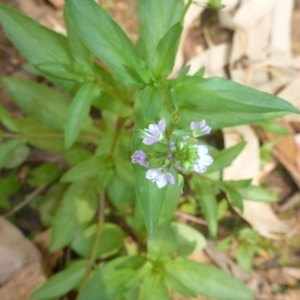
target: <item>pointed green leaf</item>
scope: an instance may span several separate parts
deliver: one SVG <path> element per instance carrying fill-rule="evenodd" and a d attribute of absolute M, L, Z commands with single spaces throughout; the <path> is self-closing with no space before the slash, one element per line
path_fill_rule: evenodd
<path fill-rule="evenodd" d="M 174 82 L 173 87 L 173 92 L 175 104 L 179 106 L 184 106 L 188 104 L 192 104 L 204 109 L 248 113 L 262 113 L 283 112 L 300 113 L 300 111 L 291 104 L 284 100 L 267 93 L 263 92 L 247 87 L 226 79 L 217 77 L 206 79 L 201 79 L 197 77 L 187 77 L 183 80 Z"/>
<path fill-rule="evenodd" d="M 258 186 L 251 185 L 243 188 L 238 188 L 238 192 L 240 193 L 243 199 L 248 200 L 260 202 L 277 202 L 278 200 L 278 198 L 275 193 L 272 192 L 265 189 L 265 188 Z"/>
<path fill-rule="evenodd" d="M 8 129 L 9 129 L 10 131 L 19 132 L 20 129 L 18 127 L 15 123 L 14 120 L 3 106 L 0 103 L 0 120 L 3 125 Z"/>
<path fill-rule="evenodd" d="M 66 38 L 59 34 L 43 26 L 17 11 L 0 3 L 0 19 L 5 32 L 16 47 L 30 63 L 36 65 L 48 63 L 72 64 L 72 60 L 70 55 Z"/>
<path fill-rule="evenodd" d="M 241 152 L 244 148 L 246 144 L 246 142 L 241 142 L 236 145 L 229 148 L 223 150 L 218 153 L 213 157 L 214 161 L 212 165 L 208 167 L 208 172 L 213 172 L 219 170 L 221 170 L 226 167 L 230 166 L 232 162 Z"/>
<path fill-rule="evenodd" d="M 92 0 L 86 0 L 83 6 L 81 0 L 67 0 L 66 3 L 67 11 L 76 31 L 91 51 L 97 56 L 111 69 L 114 74 L 126 83 L 130 85 L 139 85 L 140 79 L 138 73 L 143 67 L 143 62 L 136 52 L 132 43 L 123 31 L 102 7 Z M 147 75 L 142 80 L 148 80 Z"/>
<path fill-rule="evenodd" d="M 5 86 L 11 96 L 20 108 L 28 115 L 38 122 L 56 131 L 64 131 L 66 117 L 69 105 L 69 101 L 60 93 L 53 89 L 34 82 L 21 79 L 11 78 L 3 78 L 3 81 Z"/>
<path fill-rule="evenodd" d="M 67 268 L 51 277 L 50 279 L 34 292 L 31 294 L 30 299 L 39 300 L 48 300 L 52 298 L 56 298 L 66 294 L 77 286 L 83 278 L 86 270 L 86 266 L 87 262 L 83 260 L 79 260 L 81 261 L 72 262 Z"/>
<path fill-rule="evenodd" d="M 67 32 L 67 37 L 72 56 L 77 64 L 84 67 L 84 70 L 92 74 L 93 72 L 94 60 L 94 56 L 89 50 L 77 33 L 71 20 L 67 10 L 65 8 L 64 10 L 64 15 L 66 24 Z"/>
<path fill-rule="evenodd" d="M 55 216 L 52 224 L 53 228 L 51 239 L 51 250 L 53 251 L 69 244 L 81 230 L 85 228 L 93 218 L 96 213 L 98 202 L 98 196 L 95 187 L 95 180 L 88 180 L 84 181 L 73 183 L 66 192 Z"/>
<path fill-rule="evenodd" d="M 89 114 L 90 109 L 92 102 L 100 95 L 100 90 L 97 83 L 91 82 L 85 82 L 80 88 L 77 93 L 70 106 L 68 110 L 65 131 L 65 147 L 68 148 L 74 143 L 79 134 L 86 119 Z"/>
<path fill-rule="evenodd" d="M 210 234 L 215 237 L 217 233 L 218 222 L 217 217 L 217 201 L 214 193 L 213 190 L 208 183 L 201 179 L 203 178 L 194 177 L 193 180 L 193 185 L 197 193 L 197 198 L 207 221 Z"/>
<path fill-rule="evenodd" d="M 82 293 L 79 296 L 78 300 L 103 300 L 122 299 L 122 295 L 126 292 L 126 283 L 137 273 L 136 269 L 141 267 L 143 261 L 140 256 L 129 256 L 125 257 L 120 257 L 111 261 L 105 265 L 97 268 L 93 276 L 89 281 Z"/>
<path fill-rule="evenodd" d="M 10 140 L 0 144 L 0 169 L 7 164 L 10 160 L 12 156 L 14 151 L 22 142 L 23 141 L 17 140 Z"/>
<path fill-rule="evenodd" d="M 183 29 L 182 25 L 179 21 L 171 27 L 162 38 L 159 42 L 157 49 L 155 58 L 156 60 L 155 69 L 156 75 L 163 77 L 167 77 L 171 72 L 173 68 L 174 64 L 181 35 L 182 29 Z"/>
<path fill-rule="evenodd" d="M 166 97 L 168 92 L 167 90 L 161 87 L 156 88 L 151 86 L 147 86 L 146 88 L 138 92 L 138 97 L 141 102 L 143 109 L 145 117 L 148 120 L 154 120 L 158 115 L 161 111 Z"/>
<path fill-rule="evenodd" d="M 183 295 L 190 296 L 202 295 L 206 297 L 218 300 L 249 300 L 254 299 L 254 295 L 248 288 L 248 287 L 238 280 L 230 275 L 210 265 L 203 264 L 183 258 L 178 258 L 178 259 L 167 262 L 165 266 L 166 274 L 166 280 L 168 287 L 172 289 L 176 292 Z"/>
<path fill-rule="evenodd" d="M 212 127 L 214 130 L 232 126 L 255 123 L 282 117 L 287 114 L 282 112 L 262 113 L 246 113 L 230 111 L 221 111 L 217 109 L 215 110 L 201 109 L 203 108 L 199 107 L 194 106 L 187 108 L 183 108 L 180 110 L 181 116 L 179 124 L 183 128 L 188 128 L 192 120 L 200 120 L 205 119 L 208 125 Z"/>
<path fill-rule="evenodd" d="M 154 272 L 147 274 L 142 283 L 140 288 L 139 295 L 137 299 L 140 300 L 168 300 L 170 299 L 167 287 L 164 282 L 163 279 L 163 275 L 157 272 Z"/>
<path fill-rule="evenodd" d="M 159 261 L 163 262 L 168 260 L 172 258 L 173 253 L 175 252 L 178 245 L 175 233 L 169 221 L 165 221 L 164 223 L 160 225 L 153 236 L 148 239 L 147 246 L 147 257 L 152 261 Z"/>
<path fill-rule="evenodd" d="M 185 8 L 183 0 L 163 0 L 165 1 L 157 0 L 138 0 L 138 12 L 140 32 L 140 39 L 138 45 L 140 52 L 143 56 L 147 62 L 148 66 L 152 65 L 155 53 L 156 53 L 159 42 L 170 28 L 181 19 Z"/>
<path fill-rule="evenodd" d="M 123 245 L 124 234 L 121 228 L 114 224 L 110 223 L 105 223 L 103 227 L 101 235 L 98 249 L 97 253 L 96 258 L 100 259 L 104 259 L 119 252 Z M 97 228 L 97 224 L 93 224 L 87 228 L 75 238 L 72 244 L 72 249 L 82 256 L 87 258 L 91 255 L 96 235 Z"/>

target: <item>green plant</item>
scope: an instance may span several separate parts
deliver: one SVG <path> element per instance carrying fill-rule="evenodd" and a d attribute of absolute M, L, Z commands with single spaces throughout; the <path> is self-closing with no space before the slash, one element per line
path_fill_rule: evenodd
<path fill-rule="evenodd" d="M 56 164 L 43 164 L 33 171 L 28 182 L 32 187 L 48 188 L 43 198 L 36 206 L 46 227 L 52 228 L 51 251 L 70 246 L 79 259 L 71 259 L 66 268 L 52 277 L 32 295 L 32 299 L 53 299 L 76 289 L 79 300 L 108 299 L 169 299 L 168 289 L 191 298 L 199 294 L 216 299 L 254 299 L 251 291 L 242 283 L 215 267 L 191 261 L 186 257 L 194 251 L 205 248 L 205 239 L 201 233 L 190 227 L 173 221 L 180 195 L 187 190 L 192 190 L 207 221 L 210 235 L 216 237 L 218 228 L 218 195 L 226 192 L 230 204 L 242 210 L 244 198 L 255 201 L 273 202 L 277 200 L 273 194 L 250 184 L 251 180 L 222 181 L 222 169 L 229 165 L 245 146 L 244 142 L 225 150 L 219 150 L 199 139 L 214 130 L 229 126 L 262 122 L 291 113 L 300 113 L 295 107 L 283 100 L 222 78 L 204 78 L 202 69 L 193 76 L 188 76 L 188 67 L 176 78 L 169 80 L 182 30 L 182 21 L 191 1 L 186 6 L 182 0 L 138 0 L 140 38 L 135 46 L 106 11 L 92 0 L 66 0 L 65 15 L 67 33 L 65 37 L 44 27 L 9 7 L 0 4 L 0 19 L 6 34 L 27 60 L 33 70 L 58 86 L 59 90 L 31 81 L 15 78 L 3 78 L 3 85 L 26 116 L 13 119 L 4 108 L 0 106 L 0 119 L 4 128 L 1 132 L 0 167 L 12 166 L 16 168 L 25 161 L 31 147 L 61 154 L 67 167 L 63 169 Z M 137 242 L 137 250 L 124 248 L 124 237 L 130 235 Z M 17 186 L 4 193 L 1 201 L 7 208 L 6 196 L 18 190 Z M 92 120 L 90 109 L 101 112 L 101 117 Z M 211 7 L 222 8 L 220 1 L 210 1 Z M 95 61 L 95 56 L 101 60 L 101 65 Z"/>

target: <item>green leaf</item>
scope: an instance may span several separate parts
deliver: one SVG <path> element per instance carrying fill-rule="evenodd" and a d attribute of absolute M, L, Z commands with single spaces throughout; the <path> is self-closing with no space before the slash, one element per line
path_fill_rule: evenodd
<path fill-rule="evenodd" d="M 82 75 L 78 74 L 74 71 L 72 66 L 65 65 L 52 63 L 47 63 L 49 64 L 42 64 L 37 67 L 45 76 L 45 77 L 50 76 L 50 77 L 59 79 L 72 81 L 81 83 L 85 81 Z"/>
<path fill-rule="evenodd" d="M 174 97 L 174 101 L 177 106 L 185 106 L 189 104 L 195 105 L 204 109 L 229 111 L 233 112 L 250 113 L 261 113 L 284 112 L 300 113 L 299 110 L 288 102 L 284 100 L 267 93 L 258 91 L 249 87 L 244 86 L 226 79 L 217 77 L 206 79 L 201 79 L 197 77 L 187 77 L 183 80 L 179 81 L 175 80 L 172 86 L 172 90 Z"/>
<path fill-rule="evenodd" d="M 78 300 L 103 300 L 122 299 L 122 295 L 126 292 L 126 283 L 136 274 L 136 270 L 140 268 L 144 260 L 139 256 L 128 256 L 126 257 L 120 257 L 108 263 L 103 267 L 98 267 L 95 272 L 92 278 L 90 279 L 82 293 L 79 296 Z"/>
<path fill-rule="evenodd" d="M 102 172 L 105 172 L 105 168 L 109 166 L 109 163 L 106 156 L 93 156 L 89 158 L 76 165 L 65 173 L 61 179 L 61 182 L 74 182 L 86 179 L 87 178 L 91 178 Z"/>
<path fill-rule="evenodd" d="M 159 42 L 155 58 L 156 58 L 155 71 L 158 76 L 164 77 L 168 76 L 171 72 L 173 68 L 176 56 L 180 38 L 181 34 L 183 28 L 181 22 L 178 22 L 171 27 L 162 38 Z"/>
<path fill-rule="evenodd" d="M 258 125 L 264 130 L 273 134 L 280 135 L 290 135 L 293 133 L 283 125 L 279 123 L 273 122 L 265 122 L 263 123 L 259 123 Z"/>
<path fill-rule="evenodd" d="M 179 246 L 177 250 L 177 254 L 180 256 L 186 256 L 192 253 L 193 252 L 199 251 L 205 248 L 206 246 L 206 240 L 202 234 L 197 230 L 190 226 L 183 224 L 175 222 L 171 224 L 173 225 L 172 226 L 175 231 Z"/>
<path fill-rule="evenodd" d="M 246 272 L 250 273 L 252 269 L 252 263 L 253 257 L 255 253 L 256 247 L 251 246 L 251 245 L 242 244 L 238 246 L 236 250 L 236 258 L 239 264 Z"/>
<path fill-rule="evenodd" d="M 208 167 L 208 172 L 213 172 L 215 171 L 224 169 L 226 167 L 230 166 L 233 160 L 239 155 L 246 145 L 246 142 L 241 142 L 236 145 L 229 148 L 223 150 L 218 153 L 213 157 L 214 161 L 212 165 Z"/>
<path fill-rule="evenodd" d="M 40 214 L 41 219 L 43 224 L 47 227 L 51 227 L 53 219 L 58 208 L 65 193 L 68 186 L 68 185 L 62 183 L 58 183 L 51 186 L 51 187 L 38 205 L 37 208 Z"/>
<path fill-rule="evenodd" d="M 70 55 L 66 38 L 59 34 L 41 25 L 35 21 L 15 10 L 0 3 L 0 19 L 4 30 L 9 38 L 17 48 L 29 62 L 35 65 L 50 63 L 72 64 L 72 60 Z"/>
<path fill-rule="evenodd" d="M 51 277 L 51 278 L 39 288 L 31 294 L 30 299 L 43 300 L 48 300 L 52 298 L 56 298 L 66 294 L 77 286 L 83 278 L 86 270 L 86 266 L 87 262 L 84 260 L 79 260 L 81 261 L 72 262 L 67 268 Z"/>
<path fill-rule="evenodd" d="M 65 132 L 65 145 L 68 149 L 75 141 L 79 134 L 86 119 L 89 114 L 90 108 L 93 101 L 99 96 L 100 92 L 99 88 L 97 83 L 91 82 L 85 82 L 78 91 L 69 108 L 67 116 Z"/>
<path fill-rule="evenodd" d="M 148 120 L 155 120 L 155 119 L 161 111 L 166 97 L 168 92 L 165 88 L 160 87 L 156 88 L 155 87 L 147 86 L 146 88 L 138 92 L 138 99 L 141 101 L 145 117 Z"/>
<path fill-rule="evenodd" d="M 78 234 L 82 230 L 90 223 L 96 212 L 98 204 L 98 196 L 95 190 L 95 180 L 87 180 L 74 183 L 69 187 L 64 196 L 53 221 L 53 230 L 51 238 L 51 245 L 50 247 L 51 251 L 61 248 L 69 244 Z"/>
<path fill-rule="evenodd" d="M 170 261 L 165 264 L 166 276 L 166 280 L 168 287 L 172 289 L 177 293 L 188 296 L 194 297 L 198 295 L 202 295 L 209 298 L 220 300 L 247 300 L 254 299 L 254 295 L 244 284 L 228 274 L 210 265 L 203 264 L 183 258 L 178 258 L 178 259 Z"/>
<path fill-rule="evenodd" d="M 64 150 L 63 157 L 64 161 L 70 166 L 73 167 L 78 164 L 84 161 L 89 158 L 93 155 L 89 150 L 84 148 L 85 147 L 72 147 L 72 148 L 65 151 Z"/>
<path fill-rule="evenodd" d="M 260 202 L 277 202 L 278 200 L 278 198 L 275 193 L 269 191 L 262 187 L 252 185 L 242 188 L 238 188 L 238 191 L 241 195 L 243 199 L 248 200 Z"/>
<path fill-rule="evenodd" d="M 71 21 L 70 17 L 67 10 L 65 8 L 64 11 L 64 17 L 66 24 L 67 32 L 67 36 L 69 47 L 71 51 L 71 53 L 76 63 L 84 67 L 84 71 L 93 74 L 94 59 L 94 55 L 91 53 L 77 33 L 75 28 Z"/>
<path fill-rule="evenodd" d="M 56 131 L 63 132 L 64 130 L 66 117 L 69 105 L 69 101 L 60 93 L 52 88 L 44 86 L 35 82 L 14 78 L 7 78 L 6 76 L 3 80 L 5 86 L 11 96 L 19 107 L 28 115 L 38 122 Z"/>
<path fill-rule="evenodd" d="M 183 0 L 151 0 L 153 1 L 145 0 L 138 0 L 138 12 L 140 32 L 140 39 L 138 45 L 140 52 L 145 58 L 148 66 L 152 65 L 158 46 L 159 42 L 174 24 L 179 22 L 181 18 L 185 8 Z"/>
<path fill-rule="evenodd" d="M 4 168 L 8 169 L 12 169 L 17 167 L 21 165 L 27 158 L 30 152 L 30 148 L 27 146 L 22 144 L 15 148 L 9 161 L 5 164 Z"/>
<path fill-rule="evenodd" d="M 169 221 L 167 221 L 160 225 L 153 236 L 148 239 L 147 246 L 147 257 L 152 261 L 158 261 L 163 262 L 171 259 L 173 254 L 176 250 L 178 245 L 177 242 L 175 233 Z"/>
<path fill-rule="evenodd" d="M 23 141 L 17 140 L 10 140 L 0 144 L 0 169 L 4 167 L 10 160 L 15 150 L 22 142 Z"/>
<path fill-rule="evenodd" d="M 140 300 L 170 300 L 169 295 L 167 287 L 164 282 L 162 274 L 154 272 L 150 272 L 152 273 L 147 274 L 142 283 L 140 288 L 139 295 L 137 299 Z"/>
<path fill-rule="evenodd" d="M 255 123 L 282 117 L 288 113 L 277 112 L 269 113 L 244 113 L 231 111 L 211 110 L 201 108 L 198 106 L 191 106 L 189 107 L 180 109 L 181 114 L 180 125 L 183 129 L 189 127 L 191 120 L 200 120 L 205 119 L 206 121 L 214 130 L 232 126 Z"/>
<path fill-rule="evenodd" d="M 122 30 L 103 8 L 92 0 L 85 1 L 83 6 L 80 0 L 67 0 L 66 5 L 67 11 L 76 31 L 90 50 L 92 52 L 102 60 L 112 71 L 116 76 L 128 85 L 140 85 L 140 80 L 139 76 L 143 76 L 142 80 L 148 81 L 148 74 L 145 75 L 141 74 L 143 67 L 143 63 L 140 57 L 135 51 L 133 44 Z"/>
<path fill-rule="evenodd" d="M 112 202 L 113 206 L 122 214 L 124 215 L 128 213 L 132 208 L 132 206 L 135 202 L 136 197 L 135 196 L 135 190 L 133 186 L 129 185 L 118 177 L 117 176 L 113 176 L 113 177 L 107 188 L 108 199 Z"/>
<path fill-rule="evenodd" d="M 16 193 L 20 190 L 21 186 L 20 180 L 19 179 L 17 173 L 13 172 L 13 173 L 6 177 L 7 178 L 2 178 L 0 182 L 0 196 L 8 196 L 12 195 Z"/>
<path fill-rule="evenodd" d="M 14 120 L 3 106 L 0 103 L 0 120 L 3 125 L 8 129 L 11 131 L 18 132 L 20 131 L 17 125 L 15 124 Z"/>
<path fill-rule="evenodd" d="M 243 198 L 241 194 L 238 189 L 230 185 L 225 185 L 224 184 L 223 189 L 226 193 L 231 201 L 231 203 L 232 205 L 237 207 L 242 213 L 243 211 Z"/>
<path fill-rule="evenodd" d="M 55 132 L 48 128 L 34 121 L 33 119 L 24 117 L 26 118 L 21 118 L 15 119 L 15 122 L 20 129 L 21 133 L 23 133 L 27 143 L 39 149 L 56 153 L 62 153 L 64 150 L 63 138 L 63 134 Z"/>
<path fill-rule="evenodd" d="M 30 175 L 31 175 L 28 181 L 31 186 L 36 187 L 37 187 L 44 184 L 48 184 L 55 180 L 59 177 L 61 173 L 60 169 L 56 163 L 52 163 L 48 162 L 50 163 L 45 163 L 40 166 L 32 171 Z"/>
<path fill-rule="evenodd" d="M 216 236 L 217 232 L 218 225 L 217 212 L 217 201 L 214 193 L 212 188 L 201 178 L 194 177 L 193 180 L 193 185 L 197 193 L 197 200 L 198 200 L 204 215 L 207 221 L 210 234 L 214 237 Z"/>
<path fill-rule="evenodd" d="M 110 223 L 105 223 L 103 227 L 100 240 L 99 245 L 97 252 L 96 258 L 100 259 L 104 259 L 119 252 L 123 245 L 124 234 L 121 228 L 114 224 Z M 93 224 L 87 228 L 80 234 L 75 238 L 72 244 L 72 249 L 76 251 L 80 255 L 84 257 L 88 257 L 91 255 L 93 246 L 95 240 L 97 225 Z"/>

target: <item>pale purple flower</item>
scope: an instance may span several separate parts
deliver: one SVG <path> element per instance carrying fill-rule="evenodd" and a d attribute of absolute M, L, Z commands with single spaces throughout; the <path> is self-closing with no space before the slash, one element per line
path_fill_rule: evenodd
<path fill-rule="evenodd" d="M 191 122 L 190 127 L 191 130 L 193 131 L 198 130 L 203 134 L 208 134 L 210 133 L 212 128 L 207 125 L 205 120 L 201 120 L 203 121 L 195 122 Z"/>
<path fill-rule="evenodd" d="M 147 145 L 151 145 L 163 139 L 164 135 L 163 134 L 166 128 L 166 124 L 165 119 L 163 119 L 159 121 L 158 125 L 154 124 L 150 124 L 148 129 L 145 129 L 144 132 L 145 138 L 143 139 L 143 143 Z"/>
<path fill-rule="evenodd" d="M 137 150 L 137 152 L 136 150 L 132 156 L 132 163 L 138 163 L 143 166 L 147 168 L 148 168 L 147 155 L 141 150 Z"/>
<path fill-rule="evenodd" d="M 175 184 L 175 181 L 173 175 L 166 170 L 166 169 L 162 167 L 162 168 L 151 169 L 147 171 L 146 176 L 146 178 L 157 184 L 158 188 L 162 188 L 168 184 Z"/>
<path fill-rule="evenodd" d="M 195 145 L 195 148 L 197 148 L 198 159 L 194 162 L 194 171 L 198 173 L 202 173 L 206 172 L 206 167 L 212 164 L 213 162 L 213 158 L 209 155 L 208 154 L 208 150 L 207 146 L 203 145 Z"/>

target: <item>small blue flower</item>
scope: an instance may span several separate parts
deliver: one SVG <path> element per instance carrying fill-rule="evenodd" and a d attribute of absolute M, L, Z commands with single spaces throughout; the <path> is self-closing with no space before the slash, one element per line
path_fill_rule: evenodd
<path fill-rule="evenodd" d="M 175 181 L 173 175 L 166 170 L 166 169 L 162 167 L 160 168 L 152 169 L 148 170 L 146 174 L 146 178 L 157 184 L 158 188 L 162 188 L 168 184 L 175 184 Z"/>
<path fill-rule="evenodd" d="M 164 138 L 164 134 L 163 134 L 166 128 L 166 124 L 165 119 L 163 119 L 159 121 L 158 125 L 154 124 L 150 124 L 148 129 L 145 129 L 144 132 L 145 138 L 143 139 L 143 143 L 147 145 L 152 145 L 160 141 Z"/>
<path fill-rule="evenodd" d="M 137 150 L 137 152 L 136 150 L 132 156 L 132 163 L 138 163 L 143 166 L 147 168 L 148 168 L 147 155 L 141 150 Z"/>

